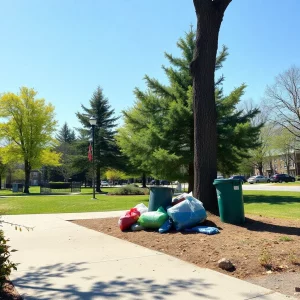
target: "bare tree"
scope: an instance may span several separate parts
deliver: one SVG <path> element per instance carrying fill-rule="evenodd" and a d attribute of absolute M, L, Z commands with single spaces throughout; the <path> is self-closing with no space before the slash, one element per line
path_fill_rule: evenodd
<path fill-rule="evenodd" d="M 269 109 L 273 114 L 272 118 L 275 123 L 280 125 L 285 128 L 300 140 L 300 68 L 293 66 L 291 68 L 284 72 L 278 75 L 275 79 L 275 83 L 271 86 L 267 86 L 266 91 L 266 102 Z"/>
<path fill-rule="evenodd" d="M 292 162 L 294 162 L 296 166 L 295 153 L 295 136 L 289 131 L 286 128 L 282 127 L 277 127 L 273 139 L 273 148 L 276 149 L 281 156 L 281 160 L 283 161 L 286 168 L 288 175 L 290 172 L 290 166 Z"/>
<path fill-rule="evenodd" d="M 194 195 L 203 202 L 206 209 L 214 214 L 218 214 L 218 206 L 215 189 L 212 184 L 217 175 L 217 139 L 215 93 L 215 67 L 219 33 L 220 28 L 226 8 L 230 5 L 231 0 L 193 0 L 194 5 L 197 17 L 197 23 L 196 46 L 193 60 L 190 67 L 193 80 L 193 88 L 194 132 Z"/>
<path fill-rule="evenodd" d="M 253 126 L 257 126 L 261 124 L 265 124 L 269 122 L 269 109 L 262 100 L 258 105 L 254 103 L 253 99 L 252 98 L 248 100 L 246 100 L 242 103 L 241 104 L 240 109 L 243 109 L 247 114 L 255 109 L 259 109 L 259 113 L 255 115 L 256 116 L 251 119 L 251 123 Z"/>

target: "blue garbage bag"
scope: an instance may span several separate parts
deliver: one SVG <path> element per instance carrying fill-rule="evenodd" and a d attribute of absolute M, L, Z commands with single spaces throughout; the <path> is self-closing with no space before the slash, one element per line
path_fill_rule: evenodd
<path fill-rule="evenodd" d="M 202 233 L 206 234 L 211 235 L 219 233 L 219 229 L 215 227 L 203 226 L 197 226 L 192 228 L 186 229 L 185 228 L 185 232 L 195 232 Z"/>
<path fill-rule="evenodd" d="M 170 218 L 173 220 L 176 230 L 179 231 L 184 229 L 193 227 L 204 221 L 207 217 L 206 212 L 201 202 L 197 199 L 193 197 L 188 195 L 185 200 L 177 204 L 172 207 L 167 209 L 167 212 Z"/>
<path fill-rule="evenodd" d="M 163 225 L 159 228 L 159 233 L 163 233 L 167 232 L 171 229 L 172 225 L 172 221 L 169 219 L 165 221 Z"/>

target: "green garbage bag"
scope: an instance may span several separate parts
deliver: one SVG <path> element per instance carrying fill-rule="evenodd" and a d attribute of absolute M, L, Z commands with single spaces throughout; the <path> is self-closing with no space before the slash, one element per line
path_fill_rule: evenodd
<path fill-rule="evenodd" d="M 139 224 L 145 228 L 154 229 L 159 229 L 168 218 L 168 214 L 166 212 L 163 207 L 159 207 L 156 211 L 147 212 L 141 215 L 138 220 L 138 224 Z"/>

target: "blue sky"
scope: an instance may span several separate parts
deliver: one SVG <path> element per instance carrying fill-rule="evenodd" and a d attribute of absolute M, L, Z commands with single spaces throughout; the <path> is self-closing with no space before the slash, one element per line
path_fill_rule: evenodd
<path fill-rule="evenodd" d="M 71 127 L 79 125 L 74 112 L 81 111 L 80 104 L 88 106 L 88 102 L 94 90 L 100 85 L 118 115 L 125 109 L 133 105 L 134 100 L 133 91 L 135 87 L 144 88 L 143 78 L 145 74 L 158 79 L 165 80 L 161 65 L 166 63 L 164 51 L 177 55 L 176 42 L 196 21 L 192 0 L 79 0 L 0 0 L 1 7 L 0 30 L 1 47 L 0 52 L 0 93 L 8 91 L 17 92 L 20 86 L 34 87 L 40 95 L 55 106 L 56 116 L 60 126 L 66 121 Z M 222 71 L 226 78 L 223 89 L 227 92 L 244 82 L 249 86 L 244 97 L 258 103 L 263 96 L 266 85 L 272 83 L 276 75 L 288 68 L 293 64 L 300 65 L 300 50 L 299 22 L 300 0 L 277 1 L 271 0 L 233 0 L 226 12 L 220 34 L 220 45 L 224 44 L 229 47 L 230 55 Z"/>

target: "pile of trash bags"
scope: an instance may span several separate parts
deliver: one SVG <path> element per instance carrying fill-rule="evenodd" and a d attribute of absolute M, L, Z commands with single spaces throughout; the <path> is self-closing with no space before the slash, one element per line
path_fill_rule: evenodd
<path fill-rule="evenodd" d="M 133 231 L 138 231 L 146 229 L 152 229 L 157 230 L 161 233 L 169 232 L 173 227 L 178 231 L 196 232 L 208 234 L 214 234 L 219 232 L 218 228 L 205 226 L 197 226 L 206 220 L 207 216 L 205 208 L 203 206 L 202 202 L 192 196 L 192 194 L 184 193 L 172 199 L 171 206 L 166 208 L 160 207 L 155 211 L 148 211 L 148 208 L 142 203 L 137 205 L 125 213 L 125 215 L 121 216 L 118 222 L 119 227 L 122 231 L 130 229 Z"/>

